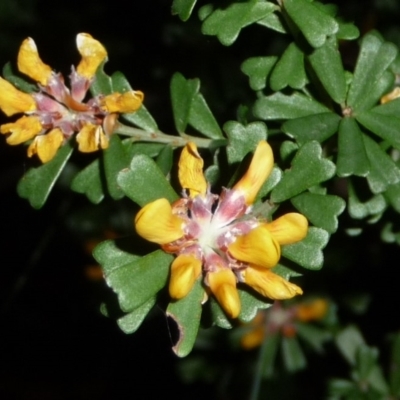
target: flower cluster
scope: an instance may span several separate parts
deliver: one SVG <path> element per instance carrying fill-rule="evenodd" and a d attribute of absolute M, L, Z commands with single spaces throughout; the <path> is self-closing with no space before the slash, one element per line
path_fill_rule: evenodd
<path fill-rule="evenodd" d="M 204 284 L 215 297 L 229 317 L 235 318 L 239 315 L 241 306 L 237 286 L 237 282 L 243 282 L 267 298 L 276 300 L 287 299 L 302 293 L 301 288 L 277 275 L 271 269 L 277 265 L 281 255 L 281 245 L 294 243 L 303 239 L 307 235 L 308 223 L 303 215 L 296 213 L 288 213 L 272 222 L 257 218 L 251 213 L 253 204 L 262 185 L 271 173 L 274 162 L 272 150 L 267 141 L 261 141 L 258 145 L 248 170 L 239 182 L 231 189 L 224 188 L 220 196 L 210 193 L 210 187 L 203 174 L 203 161 L 194 143 L 188 143 L 181 153 L 179 164 L 179 180 L 184 190 L 183 197 L 171 205 L 166 199 L 162 198 L 148 204 L 140 210 L 135 219 L 137 233 L 147 240 L 158 244 L 167 252 L 177 255 L 172 264 L 169 285 L 170 296 L 174 299 L 183 298 L 189 293 L 197 279 L 202 275 Z"/>
<path fill-rule="evenodd" d="M 65 85 L 63 76 L 55 72 L 40 59 L 35 42 L 30 38 L 25 39 L 20 48 L 17 61 L 19 71 L 38 83 L 38 91 L 31 93 L 26 93 L 19 90 L 6 80 L 0 77 L 0 109 L 8 116 L 22 113 L 26 114 L 14 122 L 3 124 L 0 128 L 1 134 L 8 134 L 7 143 L 14 146 L 31 140 L 28 150 L 28 157 L 37 154 L 42 162 L 48 162 L 54 157 L 61 145 L 75 133 L 79 150 L 83 152 L 91 152 L 108 147 L 109 136 L 113 131 L 114 126 L 118 113 L 127 113 L 136 111 L 141 106 L 143 99 L 143 93 L 139 91 L 128 91 L 124 93 L 113 93 L 109 95 L 99 95 L 84 102 L 86 96 L 98 68 L 107 58 L 107 53 L 103 45 L 88 34 L 80 33 L 77 37 L 77 48 L 82 58 L 76 69 L 72 66 L 72 71 L 70 75 L 70 89 Z"/>

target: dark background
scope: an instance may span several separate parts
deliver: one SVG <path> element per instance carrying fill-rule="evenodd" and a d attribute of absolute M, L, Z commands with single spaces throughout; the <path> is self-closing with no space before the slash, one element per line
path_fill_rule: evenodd
<path fill-rule="evenodd" d="M 0 226 L 3 232 L 0 289 L 1 332 L 0 337 L 0 399 L 151 399 L 172 397 L 176 399 L 243 399 L 249 384 L 240 379 L 240 372 L 216 373 L 215 379 L 189 384 L 183 382 L 178 367 L 179 361 L 171 351 L 173 333 L 162 310 L 156 309 L 136 334 L 124 335 L 114 321 L 99 314 L 100 304 L 108 292 L 103 283 L 89 274 L 87 266 L 94 263 L 86 249 L 88 240 L 101 239 L 105 231 L 116 226 L 124 232 L 131 226 L 129 214 L 117 210 L 126 207 L 124 203 L 105 203 L 95 212 L 83 195 L 71 196 L 62 183 L 58 185 L 43 209 L 34 211 L 27 202 L 16 195 L 17 181 L 30 166 L 23 146 L 9 147 L 0 137 Z M 20 43 L 28 36 L 34 38 L 43 61 L 67 76 L 71 65 L 80 61 L 74 41 L 77 33 L 86 31 L 103 43 L 108 50 L 110 60 L 106 67 L 106 72 L 123 71 L 133 87 L 146 93 L 145 103 L 164 132 L 174 133 L 169 98 L 169 79 L 176 70 L 189 78 L 200 77 L 202 82 L 202 91 L 221 124 L 234 118 L 238 104 L 253 97 L 239 69 L 240 63 L 247 57 L 278 51 L 285 44 L 280 38 L 261 27 L 245 28 L 236 44 L 226 49 L 213 37 L 203 37 L 200 33 L 200 25 L 195 14 L 186 24 L 170 14 L 171 0 L 135 1 L 97 0 L 58 2 L 43 0 L 2 0 L 0 4 L 0 64 L 15 60 Z M 395 302 L 395 282 L 382 273 L 382 267 L 398 256 L 397 246 L 381 246 L 372 228 L 370 233 L 350 243 L 340 232 L 327 249 L 327 263 L 336 267 L 324 277 L 309 276 L 307 286 L 320 285 L 338 296 L 351 290 L 356 282 L 360 291 L 368 291 L 381 300 L 372 303 L 370 314 L 355 321 L 368 328 L 366 335 L 373 342 L 384 343 L 384 332 L 399 328 L 395 321 L 383 318 L 381 311 L 388 303 Z M 400 14 L 397 1 L 343 1 L 339 12 L 350 20 L 354 20 L 363 32 L 376 28 L 383 30 L 387 38 L 399 44 L 399 29 L 396 25 Z M 311 377 L 308 371 L 298 375 L 289 386 L 286 379 L 286 398 L 323 398 L 325 373 L 334 374 L 346 367 L 334 357 L 330 368 L 320 366 L 321 358 L 310 359 L 316 384 L 311 388 L 294 393 L 287 388 Z M 210 357 L 210 365 L 229 365 L 230 372 L 243 363 L 242 355 L 229 351 L 222 334 L 217 349 Z M 344 50 L 348 64 L 353 64 L 358 50 L 353 46 Z M 74 162 L 78 165 L 88 162 L 78 156 Z M 231 382 L 235 373 L 239 375 L 235 385 Z"/>

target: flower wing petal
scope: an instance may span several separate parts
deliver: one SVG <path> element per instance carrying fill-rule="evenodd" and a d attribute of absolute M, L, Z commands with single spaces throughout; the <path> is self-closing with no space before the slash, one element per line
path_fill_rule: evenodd
<path fill-rule="evenodd" d="M 144 98 L 144 94 L 140 91 L 131 91 L 121 94 L 117 92 L 109 95 L 108 95 L 101 99 L 101 105 L 104 110 L 110 113 L 118 112 L 121 113 L 131 113 L 137 111 L 141 106 Z"/>
<path fill-rule="evenodd" d="M 256 266 L 250 266 L 243 271 L 244 282 L 248 285 L 264 296 L 274 300 L 280 300 L 289 299 L 295 296 L 303 293 L 302 289 L 296 285 L 286 280 L 268 269 Z"/>
<path fill-rule="evenodd" d="M 137 233 L 145 239 L 151 242 L 157 243 L 161 245 L 169 243 L 179 239 L 184 235 L 183 228 L 184 220 L 172 214 L 172 208 L 169 202 L 165 198 L 161 198 L 146 205 L 137 213 L 135 220 L 135 225 Z"/>
<path fill-rule="evenodd" d="M 0 108 L 7 116 L 11 116 L 17 113 L 22 113 L 36 110 L 36 103 L 33 97 L 29 94 L 18 90 L 10 83 L 6 80 L 0 77 Z"/>
<path fill-rule="evenodd" d="M 202 263 L 199 259 L 191 255 L 187 254 L 180 254 L 173 262 L 171 268 L 171 274 L 169 284 L 169 291 L 171 298 L 176 299 L 180 299 L 184 297 L 189 293 L 193 286 L 197 278 L 200 276 Z"/>
<path fill-rule="evenodd" d="M 102 149 L 108 148 L 109 143 L 109 139 L 105 134 L 101 126 L 92 124 L 85 124 L 81 131 L 77 134 L 76 139 L 78 146 L 79 151 L 86 153 L 93 152 Z"/>
<path fill-rule="evenodd" d="M 272 171 L 274 163 L 274 159 L 272 150 L 269 144 L 264 140 L 259 142 L 254 154 L 252 160 L 248 169 L 244 176 L 236 183 L 232 189 L 239 191 L 245 196 L 246 204 L 249 205 L 253 203 L 261 187 Z"/>
<path fill-rule="evenodd" d="M 107 57 L 107 51 L 101 43 L 95 39 L 90 35 L 86 33 L 79 33 L 76 40 L 78 50 L 82 58 L 77 68 L 77 73 L 87 79 L 91 79 L 95 74 L 99 66 Z"/>
<path fill-rule="evenodd" d="M 266 226 L 266 224 L 262 224 L 257 227 L 246 234 L 237 237 L 235 242 L 234 242 L 228 246 L 228 250 L 232 256 L 238 260 L 252 264 L 255 264 L 267 268 L 271 268 L 277 265 L 281 254 L 281 250 L 278 242 L 269 231 Z"/>
<path fill-rule="evenodd" d="M 207 188 L 207 183 L 203 173 L 203 167 L 204 163 L 203 160 L 198 152 L 196 144 L 190 141 L 183 149 L 180 158 L 178 166 L 178 177 L 181 185 L 184 189 L 188 189 L 192 198 L 200 194 L 205 196 Z"/>
<path fill-rule="evenodd" d="M 308 228 L 308 222 L 306 218 L 301 214 L 297 213 L 288 213 L 271 222 L 265 225 L 280 245 L 291 244 L 299 241 L 305 238 L 307 234 Z"/>
<path fill-rule="evenodd" d="M 32 116 L 23 116 L 15 122 L 8 123 L 4 124 L 0 127 L 0 132 L 3 134 L 12 133 L 6 140 L 8 144 L 13 145 L 17 145 L 25 142 L 31 139 L 37 135 L 43 130 L 42 126 L 38 117 Z"/>
<path fill-rule="evenodd" d="M 61 146 L 64 140 L 63 134 L 61 130 L 56 128 L 44 135 L 40 135 L 35 138 L 28 148 L 28 156 L 31 157 L 35 154 L 37 154 L 41 161 L 44 163 L 51 161 L 54 157 Z"/>

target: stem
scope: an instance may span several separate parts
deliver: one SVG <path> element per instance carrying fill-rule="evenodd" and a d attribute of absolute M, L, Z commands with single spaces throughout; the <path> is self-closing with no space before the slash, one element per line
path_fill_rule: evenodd
<path fill-rule="evenodd" d="M 169 144 L 173 147 L 181 147 L 185 146 L 189 142 L 193 142 L 200 148 L 209 148 L 212 141 L 212 139 L 195 137 L 186 134 L 182 134 L 182 136 L 174 136 L 166 134 L 160 131 L 156 131 L 150 132 L 137 128 L 121 124 L 120 122 L 117 122 L 114 129 L 114 133 L 130 137 L 132 141 L 140 141 L 149 142 L 164 143 Z"/>

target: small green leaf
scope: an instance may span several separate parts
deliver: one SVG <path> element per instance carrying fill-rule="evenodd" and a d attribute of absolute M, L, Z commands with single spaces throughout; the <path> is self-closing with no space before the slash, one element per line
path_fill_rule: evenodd
<path fill-rule="evenodd" d="M 292 197 L 293 197 L 309 188 L 329 179 L 335 175 L 335 165 L 330 161 L 321 157 L 322 153 L 322 149 L 318 142 L 312 141 L 303 145 L 293 159 L 291 169 L 284 172 L 283 178 L 273 190 L 271 194 L 271 200 L 274 202 L 281 202 Z"/>
<path fill-rule="evenodd" d="M 189 119 L 189 115 L 193 99 L 200 89 L 200 82 L 198 79 L 188 80 L 180 73 L 175 73 L 171 80 L 170 86 L 172 106 L 174 116 L 175 126 L 179 133 L 184 133 L 186 129 Z"/>
<path fill-rule="evenodd" d="M 285 0 L 283 4 L 286 11 L 294 22 L 302 32 L 311 46 L 316 47 L 320 47 L 325 43 L 327 36 L 332 36 L 339 30 L 339 26 L 335 19 L 307 0 Z"/>
<path fill-rule="evenodd" d="M 365 380 L 370 376 L 371 370 L 375 367 L 377 362 L 378 352 L 376 348 L 372 348 L 365 345 L 360 345 L 357 351 L 356 356 L 357 369 L 358 373 L 358 378 L 361 380 Z"/>
<path fill-rule="evenodd" d="M 352 23 L 343 22 L 339 19 L 336 19 L 339 24 L 339 30 L 336 35 L 337 39 L 342 40 L 354 40 L 358 38 L 360 34 L 359 29 Z"/>
<path fill-rule="evenodd" d="M 289 96 L 279 92 L 269 96 L 265 96 L 256 100 L 253 110 L 255 116 L 261 119 L 269 120 L 282 119 L 291 119 L 303 117 L 310 115 L 330 112 L 325 106 L 313 99 L 305 95 L 298 93 L 297 92 Z"/>
<path fill-rule="evenodd" d="M 97 70 L 93 81 L 90 86 L 90 93 L 94 96 L 101 95 L 101 94 L 105 95 L 110 94 L 113 92 L 111 77 L 107 75 L 104 71 L 104 65 L 106 61 L 99 66 Z"/>
<path fill-rule="evenodd" d="M 248 322 L 254 319 L 259 309 L 267 309 L 271 307 L 272 303 L 269 299 L 263 298 L 259 296 L 254 292 L 246 291 L 248 290 L 238 289 L 241 305 L 241 309 L 240 313 L 239 318 L 242 322 Z"/>
<path fill-rule="evenodd" d="M 71 186 L 72 190 L 78 193 L 85 194 L 90 201 L 95 204 L 99 204 L 103 200 L 104 196 L 104 191 L 103 184 L 101 176 L 102 171 L 101 171 L 99 159 L 97 159 L 90 164 L 76 175 L 72 181 Z"/>
<path fill-rule="evenodd" d="M 256 199 L 260 199 L 264 197 L 278 184 L 281 179 L 283 174 L 281 169 L 277 167 L 274 167 L 270 175 L 264 183 L 260 189 L 257 195 Z"/>
<path fill-rule="evenodd" d="M 117 320 L 118 325 L 123 332 L 127 334 L 133 333 L 139 328 L 143 321 L 146 316 L 152 308 L 156 302 L 156 298 L 152 297 L 147 301 L 143 304 L 131 312 L 125 315 Z"/>
<path fill-rule="evenodd" d="M 281 33 L 287 33 L 287 30 L 283 24 L 279 15 L 278 14 L 273 12 L 269 14 L 265 17 L 257 21 L 256 23 L 278 32 Z"/>
<path fill-rule="evenodd" d="M 292 159 L 294 155 L 295 155 L 299 148 L 298 144 L 292 141 L 286 140 L 281 144 L 280 149 L 280 156 L 283 162 L 287 162 Z"/>
<path fill-rule="evenodd" d="M 134 156 L 131 162 L 130 168 L 121 171 L 118 176 L 117 181 L 125 195 L 141 206 L 143 206 L 152 201 L 162 198 L 168 199 L 171 203 L 179 198 L 176 193 L 172 188 L 163 173 L 154 161 L 150 157 L 143 155 Z"/>
<path fill-rule="evenodd" d="M 261 140 L 265 140 L 267 137 L 267 126 L 262 122 L 254 122 L 245 126 L 235 121 L 229 121 L 223 125 L 223 129 L 226 133 L 229 139 L 229 143 L 226 149 L 228 158 L 228 163 L 230 164 L 242 161 L 247 154 L 255 149 L 257 145 Z"/>
<path fill-rule="evenodd" d="M 307 236 L 301 241 L 297 243 L 282 246 L 282 255 L 292 261 L 307 269 L 314 270 L 318 270 L 322 268 L 323 262 L 323 255 L 322 250 L 328 242 L 329 238 L 328 232 L 319 228 L 309 227 Z"/>
<path fill-rule="evenodd" d="M 115 200 L 121 199 L 124 195 L 124 193 L 119 186 L 117 179 L 119 172 L 125 168 L 129 167 L 129 160 L 128 156 L 119 136 L 117 135 L 112 135 L 110 139 L 109 146 L 103 153 L 104 170 L 107 186 L 108 191 L 111 197 Z"/>
<path fill-rule="evenodd" d="M 267 83 L 267 78 L 278 57 L 274 56 L 268 57 L 255 57 L 249 58 L 242 63 L 241 68 L 242 72 L 249 77 L 250 86 L 254 91 L 262 90 L 266 87 Z"/>
<path fill-rule="evenodd" d="M 202 33 L 206 35 L 213 35 L 217 36 L 221 43 L 226 46 L 231 45 L 237 38 L 242 28 L 258 21 L 264 18 L 273 12 L 275 8 L 274 4 L 267 2 L 252 2 L 245 3 L 237 3 L 231 4 L 227 9 L 218 9 L 216 10 L 204 20 L 202 27 Z"/>
<path fill-rule="evenodd" d="M 349 190 L 348 211 L 351 217 L 357 219 L 362 219 L 368 216 L 373 215 L 377 215 L 383 212 L 386 207 L 386 203 L 385 199 L 382 194 L 378 194 L 373 196 L 367 201 L 361 202 L 357 196 L 353 185 L 349 181 L 348 192 Z"/>
<path fill-rule="evenodd" d="M 36 92 L 38 91 L 38 87 L 36 84 L 30 83 L 24 80 L 24 79 L 17 75 L 15 75 L 10 62 L 9 62 L 4 65 L 2 72 L 3 78 L 22 91 L 28 93 Z"/>
<path fill-rule="evenodd" d="M 143 104 L 136 112 L 130 113 L 122 114 L 122 118 L 131 123 L 149 132 L 157 131 L 158 127 L 156 122 Z M 113 91 L 116 92 L 122 93 L 133 90 L 131 86 L 126 78 L 123 73 L 118 71 L 113 74 L 111 78 Z"/>
<path fill-rule="evenodd" d="M 338 150 L 337 169 L 337 175 L 340 177 L 346 177 L 352 175 L 363 176 L 363 177 L 367 176 L 370 171 L 370 163 L 366 151 L 363 139 L 363 134 L 354 118 L 343 118 L 340 123 L 339 130 Z"/>
<path fill-rule="evenodd" d="M 106 277 L 106 282 L 114 291 L 118 296 L 119 303 L 121 308 L 124 312 L 130 312 L 147 302 L 157 294 L 161 289 L 167 285 L 168 278 L 170 269 L 170 265 L 173 259 L 172 255 L 164 253 L 161 249 L 142 257 L 118 268 L 114 268 Z"/>
<path fill-rule="evenodd" d="M 272 377 L 275 371 L 276 361 L 276 357 L 278 350 L 281 338 L 279 333 L 273 332 L 265 335 L 261 350 L 260 359 L 262 363 L 262 367 L 261 369 L 263 372 L 262 376 L 265 378 L 269 378 Z"/>
<path fill-rule="evenodd" d="M 312 224 L 325 230 L 331 234 L 337 230 L 338 226 L 338 221 L 337 217 L 344 211 L 346 204 L 342 198 L 332 195 L 322 195 L 310 193 L 303 193 L 291 199 L 292 203 L 300 213 L 304 214 Z"/>
<path fill-rule="evenodd" d="M 387 187 L 387 189 L 384 194 L 387 199 L 396 212 L 400 213 L 400 183 L 396 183 L 398 184 L 391 185 Z"/>
<path fill-rule="evenodd" d="M 19 196 L 28 200 L 33 208 L 39 209 L 44 205 L 54 185 L 64 168 L 73 151 L 73 148 L 70 141 L 68 141 L 60 148 L 54 158 L 50 162 L 35 168 L 31 168 L 20 180 L 17 187 L 17 191 Z"/>
<path fill-rule="evenodd" d="M 104 241 L 97 245 L 93 252 L 93 256 L 96 260 L 102 267 L 103 273 L 107 276 L 113 271 L 118 268 L 124 265 L 129 264 L 136 260 L 141 258 L 133 253 L 133 246 L 135 242 L 135 238 L 133 237 L 120 238 L 122 239 L 110 240 Z"/>
<path fill-rule="evenodd" d="M 180 334 L 178 342 L 173 346 L 173 350 L 177 356 L 184 357 L 189 354 L 193 347 L 195 342 L 200 324 L 202 309 L 201 303 L 204 297 L 204 290 L 201 284 L 202 279 L 200 278 L 195 283 L 188 295 L 181 299 L 170 303 L 167 309 L 167 316 L 171 318 L 176 322 Z"/>
<path fill-rule="evenodd" d="M 270 76 L 270 86 L 272 90 L 277 92 L 288 86 L 297 89 L 301 89 L 307 84 L 307 79 L 304 67 L 304 54 L 294 42 L 289 45 L 276 64 Z"/>
<path fill-rule="evenodd" d="M 400 397 L 400 334 L 398 333 L 394 336 L 393 341 L 391 355 L 391 366 L 389 374 L 389 380 L 391 389 L 391 393 L 395 396 Z"/>
<path fill-rule="evenodd" d="M 197 1 L 198 0 L 173 0 L 172 7 L 172 14 L 175 15 L 179 15 L 180 19 L 183 21 L 187 21 L 189 18 Z"/>
<path fill-rule="evenodd" d="M 332 338 L 331 334 L 328 330 L 314 326 L 308 323 L 299 323 L 299 321 L 296 325 L 296 330 L 299 337 L 316 351 L 322 354 L 323 350 L 323 345 Z"/>
<path fill-rule="evenodd" d="M 373 193 L 377 194 L 385 191 L 390 185 L 398 183 L 400 180 L 400 170 L 386 152 L 382 150 L 380 146 L 372 139 L 365 135 L 363 135 L 366 150 L 371 165 L 371 169 L 367 179 L 370 188 Z"/>
<path fill-rule="evenodd" d="M 333 135 L 338 129 L 339 123 L 341 119 L 339 115 L 331 112 L 327 112 L 319 114 L 315 114 L 299 118 L 292 119 L 285 122 L 281 127 L 282 131 L 290 136 L 295 138 L 297 142 L 301 145 L 311 140 L 315 140 L 321 143 Z"/>
<path fill-rule="evenodd" d="M 296 337 L 282 337 L 282 353 L 283 359 L 286 369 L 290 372 L 295 372 L 305 368 L 307 364 L 307 362 L 303 352 Z"/>
<path fill-rule="evenodd" d="M 212 296 L 209 300 L 210 306 L 210 311 L 213 324 L 214 325 L 224 329 L 230 329 L 232 328 L 232 324 L 230 319 L 229 319 L 224 311 L 216 299 Z"/>
<path fill-rule="evenodd" d="M 335 38 L 330 38 L 322 46 L 318 48 L 308 57 L 312 67 L 330 97 L 338 104 L 344 104 L 346 96 L 347 89 L 344 70 L 340 54 L 337 47 L 337 42 Z"/>
<path fill-rule="evenodd" d="M 166 177 L 169 173 L 172 167 L 173 163 L 173 149 L 170 145 L 166 145 L 161 151 L 157 157 L 156 162 L 156 163 Z"/>
<path fill-rule="evenodd" d="M 367 97 L 370 90 L 382 76 L 385 71 L 390 65 L 397 55 L 397 47 L 390 43 L 384 42 L 374 33 L 368 33 L 363 38 L 361 42 L 361 46 L 351 85 L 348 93 L 347 104 L 356 110 L 360 103 Z"/>
<path fill-rule="evenodd" d="M 365 342 L 358 328 L 354 326 L 348 326 L 338 333 L 335 339 L 336 345 L 341 353 L 350 365 L 354 366 L 356 363 L 356 356 L 358 351 L 361 346 L 365 345 Z"/>

